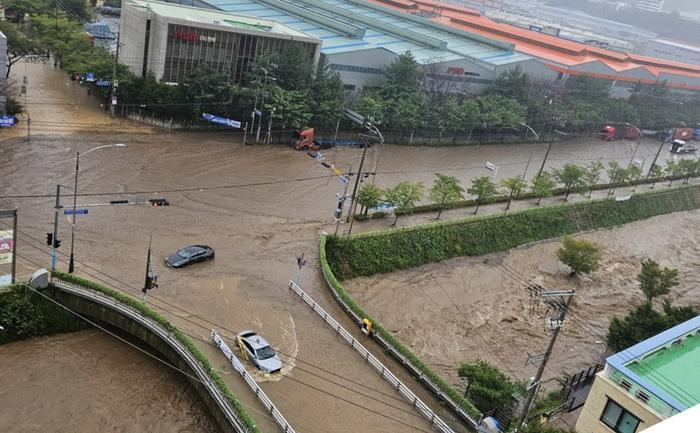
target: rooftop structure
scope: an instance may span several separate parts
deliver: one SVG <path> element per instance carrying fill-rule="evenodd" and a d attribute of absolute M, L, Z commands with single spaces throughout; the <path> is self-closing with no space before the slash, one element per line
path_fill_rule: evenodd
<path fill-rule="evenodd" d="M 383 68 L 399 55 L 410 52 L 421 65 L 441 65 L 445 71 L 449 68 L 452 73 L 471 86 L 487 86 L 503 71 L 516 66 L 542 74 L 548 74 L 547 70 L 539 61 L 524 53 L 515 51 L 513 44 L 429 20 L 420 16 L 406 15 L 388 7 L 364 0 L 204 0 L 207 4 L 220 10 L 261 19 L 273 20 L 322 40 L 321 52 L 328 57 L 331 68 L 341 73 L 341 77 L 348 84 L 361 87 L 365 82 L 383 78 Z M 391 4 L 404 8 L 409 6 L 406 0 L 390 0 Z"/>
<path fill-rule="evenodd" d="M 634 433 L 683 412 L 700 403 L 700 320 L 698 316 L 607 358 L 605 369 L 598 374 L 576 426 L 581 433 L 600 433 L 612 431 L 623 433 Z"/>
<path fill-rule="evenodd" d="M 682 61 L 687 63 L 691 63 L 695 65 L 700 65 L 700 47 L 684 43 L 662 39 L 656 39 L 649 42 L 642 53 L 647 56 L 676 61 Z"/>
<path fill-rule="evenodd" d="M 405 0 L 409 5 L 397 6 L 396 2 L 388 0 L 372 0 L 376 3 L 382 4 L 402 10 L 408 14 L 414 13 L 416 8 L 430 10 L 439 6 L 442 12 L 431 19 L 441 23 L 514 45 L 516 51 L 538 58 L 550 68 L 564 75 L 580 75 L 609 80 L 630 85 L 637 83 L 653 85 L 663 83 L 672 88 L 687 90 L 700 90 L 700 67 L 691 64 L 626 53 L 612 51 L 505 24 L 495 22 L 476 11 L 457 6 L 447 5 L 430 0 Z"/>
<path fill-rule="evenodd" d="M 650 12 L 662 12 L 665 0 L 637 0 L 636 7 L 638 9 Z"/>

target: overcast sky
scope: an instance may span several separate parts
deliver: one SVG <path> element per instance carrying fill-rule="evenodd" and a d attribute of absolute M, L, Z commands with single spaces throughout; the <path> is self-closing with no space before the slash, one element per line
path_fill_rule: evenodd
<path fill-rule="evenodd" d="M 664 9 L 668 10 L 700 10 L 700 0 L 666 0 Z"/>

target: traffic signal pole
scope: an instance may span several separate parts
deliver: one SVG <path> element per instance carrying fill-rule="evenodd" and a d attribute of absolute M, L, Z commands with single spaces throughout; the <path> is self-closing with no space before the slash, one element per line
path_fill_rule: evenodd
<path fill-rule="evenodd" d="M 51 272 L 55 271 L 56 267 L 57 255 L 56 247 L 58 230 L 58 221 L 60 205 L 60 191 L 61 187 L 59 183 L 56 187 L 56 195 L 54 211 L 53 234 L 51 260 Z"/>

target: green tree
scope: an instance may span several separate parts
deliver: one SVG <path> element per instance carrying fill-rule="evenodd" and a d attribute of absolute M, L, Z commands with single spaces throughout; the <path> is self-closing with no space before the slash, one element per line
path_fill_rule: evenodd
<path fill-rule="evenodd" d="M 378 206 L 384 196 L 384 191 L 378 187 L 372 184 L 364 184 L 358 193 L 357 202 L 361 205 L 362 209 L 361 212 L 367 215 L 370 208 L 374 208 Z"/>
<path fill-rule="evenodd" d="M 516 385 L 502 372 L 494 366 L 483 360 L 475 360 L 477 361 L 461 364 L 458 370 L 458 375 L 467 380 L 467 387 L 464 395 L 481 411 L 486 412 L 498 408 L 509 407 L 512 402 L 512 395 L 516 390 Z"/>
<path fill-rule="evenodd" d="M 668 298 L 662 301 L 662 309 L 668 320 L 670 326 L 676 326 L 676 325 L 687 321 L 697 316 L 699 312 L 691 306 L 673 306 Z"/>
<path fill-rule="evenodd" d="M 372 93 L 366 93 L 362 95 L 357 107 L 357 111 L 365 117 L 372 119 L 376 122 L 383 123 L 385 118 L 385 114 L 388 106 L 388 102 L 384 100 L 380 94 L 374 92 Z"/>
<path fill-rule="evenodd" d="M 409 214 L 413 212 L 415 208 L 415 204 L 423 197 L 423 183 L 414 183 L 407 181 L 402 181 L 395 186 L 387 190 L 385 194 L 386 200 L 394 207 L 395 213 L 395 219 L 392 225 L 396 225 L 398 218 L 400 214 Z"/>
<path fill-rule="evenodd" d="M 463 200 L 464 189 L 461 185 L 459 180 L 455 177 L 449 176 L 439 173 L 435 173 L 436 178 L 437 178 L 432 187 L 429 194 L 431 200 L 438 204 L 438 214 L 436 219 L 439 219 L 443 210 L 449 206 Z"/>
<path fill-rule="evenodd" d="M 480 123 L 492 126 L 513 127 L 518 126 L 527 119 L 527 109 L 516 100 L 512 98 L 502 96 L 500 95 L 492 94 L 478 98 L 480 109 Z"/>
<path fill-rule="evenodd" d="M 313 122 L 319 124 L 335 122 L 341 114 L 341 110 L 344 103 L 344 98 L 343 83 L 339 74 L 331 70 L 326 55 L 321 55 L 321 57 L 315 71 L 313 81 L 310 87 L 310 94 L 313 95 L 314 102 L 310 107 Z"/>
<path fill-rule="evenodd" d="M 627 176 L 626 170 L 619 165 L 616 161 L 609 162 L 607 172 L 609 180 L 609 188 L 608 195 L 613 195 L 618 185 L 624 182 Z"/>
<path fill-rule="evenodd" d="M 662 314 L 654 310 L 650 303 L 645 303 L 636 308 L 623 318 L 613 317 L 610 323 L 607 336 L 607 343 L 610 348 L 615 351 L 622 351 L 639 342 L 658 334 L 669 328 L 669 324 L 667 318 Z"/>
<path fill-rule="evenodd" d="M 528 95 L 530 90 L 531 84 L 529 77 L 519 66 L 508 70 L 500 75 L 495 81 L 491 89 L 491 93 L 505 97 L 509 97 L 514 99 L 524 106 L 528 105 Z"/>
<path fill-rule="evenodd" d="M 654 189 L 654 187 L 657 181 L 663 176 L 664 176 L 664 170 L 662 166 L 657 164 L 654 164 L 651 169 L 650 172 L 650 177 L 652 178 L 652 182 L 651 189 Z"/>
<path fill-rule="evenodd" d="M 553 174 L 545 171 L 531 180 L 531 187 L 532 191 L 538 198 L 537 205 L 541 205 L 540 204 L 543 198 L 553 196 L 553 191 L 556 185 L 556 182 Z"/>
<path fill-rule="evenodd" d="M 501 180 L 501 185 L 505 188 L 508 195 L 508 199 L 507 204 L 505 210 L 507 212 L 511 205 L 513 199 L 519 198 L 525 188 L 526 188 L 527 184 L 519 175 L 515 177 L 509 178 Z"/>
<path fill-rule="evenodd" d="M 25 14 L 34 15 L 39 13 L 48 6 L 45 1 L 37 0 L 3 0 L 3 6 L 7 9 L 6 13 L 13 13 L 18 17 L 17 21 L 21 23 L 24 22 Z M 4 34 L 4 30 L 2 30 Z"/>
<path fill-rule="evenodd" d="M 489 176 L 484 176 L 473 179 L 472 182 L 471 187 L 467 189 L 467 193 L 473 197 L 477 205 L 475 209 L 474 214 L 476 215 L 480 206 L 484 203 L 496 196 L 498 192 L 495 184 Z"/>
<path fill-rule="evenodd" d="M 555 171 L 558 182 L 562 184 L 565 195 L 565 200 L 568 200 L 570 193 L 579 190 L 585 186 L 585 180 L 586 170 L 585 168 L 571 163 L 568 163 L 560 170 Z"/>
<path fill-rule="evenodd" d="M 599 268 L 602 257 L 602 252 L 600 246 L 584 239 L 577 239 L 569 237 L 563 237 L 561 246 L 556 252 L 558 259 L 564 264 L 568 266 L 572 269 L 570 276 L 585 274 L 590 274 Z"/>
<path fill-rule="evenodd" d="M 389 95 L 394 97 L 408 93 L 413 93 L 419 90 L 423 73 L 421 68 L 410 51 L 400 55 L 393 61 L 385 67 L 385 75 L 387 82 L 386 91 Z"/>
<path fill-rule="evenodd" d="M 641 269 L 637 277 L 640 289 L 643 292 L 648 303 L 651 304 L 654 298 L 660 297 L 669 293 L 671 288 L 678 285 L 678 270 L 664 267 L 662 269 L 659 264 L 651 259 L 647 259 L 642 262 Z"/>
<path fill-rule="evenodd" d="M 669 186 L 672 186 L 673 180 L 678 177 L 682 176 L 683 170 L 679 163 L 674 160 L 668 160 L 665 167 L 665 172 L 669 179 Z"/>
<path fill-rule="evenodd" d="M 626 169 L 627 173 L 627 178 L 630 182 L 634 184 L 633 192 L 637 190 L 638 182 L 642 175 L 642 170 L 640 166 L 633 163 Z"/>
<path fill-rule="evenodd" d="M 697 175 L 699 169 L 699 165 L 698 160 L 694 159 L 681 159 L 678 163 L 678 170 L 683 178 L 683 184 L 688 184 L 690 178 Z"/>
<path fill-rule="evenodd" d="M 272 114 L 272 118 L 275 123 L 283 128 L 289 128 L 298 129 L 307 125 L 312 116 L 311 112 L 303 91 L 295 90 L 286 90 L 276 85 L 270 87 L 268 99 L 265 106 L 266 111 Z"/>
<path fill-rule="evenodd" d="M 35 40 L 28 37 L 16 29 L 15 25 L 7 21 L 0 21 L 0 31 L 7 37 L 7 52 L 8 56 L 6 74 L 5 78 L 8 78 L 13 65 L 28 55 L 38 53 L 41 51 L 39 46 Z"/>
<path fill-rule="evenodd" d="M 584 179 L 586 186 L 588 190 L 588 197 L 591 198 L 593 188 L 595 187 L 600 180 L 602 171 L 604 167 L 601 161 L 594 161 L 588 166 L 584 175 Z"/>

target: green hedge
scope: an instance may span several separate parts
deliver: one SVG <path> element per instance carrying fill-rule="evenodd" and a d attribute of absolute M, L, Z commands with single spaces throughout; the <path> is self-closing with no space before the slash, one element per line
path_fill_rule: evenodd
<path fill-rule="evenodd" d="M 481 419 L 481 413 L 473 404 L 464 398 L 461 393 L 450 385 L 439 375 L 431 369 L 419 358 L 398 340 L 392 333 L 387 330 L 374 318 L 361 308 L 347 292 L 335 276 L 329 265 L 326 254 L 327 235 L 322 235 L 320 242 L 320 262 L 324 272 L 330 283 L 335 289 L 341 298 L 355 314 L 362 318 L 367 318 L 373 323 L 373 331 L 381 336 L 400 353 L 405 357 L 437 386 L 442 391 L 447 395 L 467 413 L 476 420 Z"/>
<path fill-rule="evenodd" d="M 574 204 L 562 204 L 495 215 L 473 217 L 468 219 L 433 223 L 398 229 L 373 232 L 345 237 L 329 236 L 327 242 L 327 259 L 336 277 L 342 280 L 360 276 L 366 276 L 408 268 L 441 261 L 455 257 L 479 255 L 508 249 L 531 242 L 594 229 L 616 226 L 666 213 L 696 209 L 700 207 L 700 187 L 690 185 L 636 194 L 626 201 L 617 201 L 613 198 L 586 201 Z"/>
<path fill-rule="evenodd" d="M 120 302 L 137 310 L 145 316 L 155 321 L 174 336 L 181 343 L 190 351 L 222 393 L 228 400 L 250 433 L 260 433 L 259 429 L 244 407 L 231 391 L 226 383 L 219 374 L 213 367 L 208 359 L 196 346 L 190 337 L 173 325 L 164 317 L 138 300 L 119 291 L 103 286 L 92 281 L 81 278 L 71 274 L 66 274 L 56 271 L 52 275 L 64 281 L 70 282 L 95 290 L 111 297 Z"/>
<path fill-rule="evenodd" d="M 5 328 L 0 333 L 0 344 L 35 337 L 60 333 L 73 332 L 88 328 L 88 324 L 77 318 L 69 312 L 49 300 L 25 287 L 18 285 L 11 287 L 7 290 L 0 292 L 0 325 Z M 55 289 L 49 288 L 41 291 L 43 295 L 55 300 Z"/>

